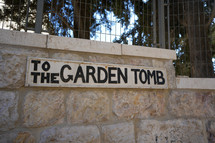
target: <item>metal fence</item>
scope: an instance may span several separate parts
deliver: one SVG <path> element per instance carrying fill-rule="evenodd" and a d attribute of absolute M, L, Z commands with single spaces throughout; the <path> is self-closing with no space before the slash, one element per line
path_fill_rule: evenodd
<path fill-rule="evenodd" d="M 6 29 L 55 35 L 68 37 L 89 39 L 94 40 L 108 42 L 113 42 L 132 45 L 136 45 L 152 47 L 156 47 L 176 50 L 177 56 L 177 60 L 173 63 L 176 68 L 177 75 L 181 75 L 193 77 L 214 77 L 215 69 L 215 0 L 0 0 L 0 25 L 2 29 Z"/>

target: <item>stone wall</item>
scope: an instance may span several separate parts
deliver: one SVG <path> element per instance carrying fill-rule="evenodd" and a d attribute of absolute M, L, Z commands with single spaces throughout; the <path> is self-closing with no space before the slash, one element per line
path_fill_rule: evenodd
<path fill-rule="evenodd" d="M 0 135 L 0 143 L 38 143 L 59 142 L 63 143 L 67 142 L 76 143 L 215 143 L 215 79 L 200 79 L 176 78 L 174 68 L 171 61 L 175 59 L 175 51 L 152 48 L 138 47 L 85 40 L 25 33 L 4 30 L 0 30 Z M 66 88 L 28 87 L 24 86 L 26 67 L 26 61 L 27 57 L 33 57 L 59 59 L 78 61 L 101 63 L 121 64 L 150 67 L 161 67 L 167 69 L 168 81 L 168 89 L 134 89 L 130 88 L 126 89 L 102 88 Z"/>

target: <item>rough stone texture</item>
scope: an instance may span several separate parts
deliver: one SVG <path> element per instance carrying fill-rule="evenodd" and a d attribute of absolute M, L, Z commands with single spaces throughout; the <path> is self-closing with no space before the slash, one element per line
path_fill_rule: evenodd
<path fill-rule="evenodd" d="M 13 132 L 9 133 L 0 135 L 0 143 L 35 143 L 35 138 L 28 132 L 17 132 L 19 133 L 15 132 Z"/>
<path fill-rule="evenodd" d="M 102 134 L 104 139 L 104 143 L 134 143 L 135 141 L 134 131 L 134 127 L 133 123 L 118 123 L 120 124 L 107 125 L 103 126 L 102 129 Z"/>
<path fill-rule="evenodd" d="M 164 121 L 146 120 L 142 120 L 139 125 L 137 131 L 137 143 L 204 143 L 206 142 L 203 131 L 204 129 L 202 122 L 198 120 L 176 120 Z"/>
<path fill-rule="evenodd" d="M 0 45 L 0 88 L 18 88 L 22 86 L 24 86 L 25 75 L 26 67 L 27 56 L 38 57 L 47 57 L 47 53 L 41 50 L 35 50 L 24 48 L 18 46 Z"/>
<path fill-rule="evenodd" d="M 67 100 L 67 117 L 68 122 L 73 123 L 93 122 L 96 121 L 96 122 L 101 121 L 105 121 L 109 119 L 109 117 L 108 115 L 110 111 L 109 110 L 109 100 L 106 92 L 105 92 L 98 90 L 89 90 L 87 91 L 82 90 L 78 91 L 72 91 Z"/>
<path fill-rule="evenodd" d="M 101 42 L 90 40 L 75 38 L 71 38 L 55 36 L 49 35 L 48 38 L 47 44 L 47 48 L 54 49 L 64 50 L 73 51 L 96 53 L 107 54 L 121 55 L 121 44 L 115 43 Z"/>
<path fill-rule="evenodd" d="M 18 102 L 18 98 L 15 94 L 14 92 L 4 91 L 0 91 L 0 130 L 2 130 L 4 131 L 15 127 L 15 123 L 18 119 L 19 116 L 17 110 Z"/>
<path fill-rule="evenodd" d="M 61 128 L 56 127 L 48 129 L 42 132 L 39 143 L 51 143 L 49 142 L 56 143 L 100 143 L 100 136 L 98 128 L 95 126 L 74 126 L 72 127 L 61 127 Z"/>
<path fill-rule="evenodd" d="M 84 57 L 82 56 L 80 55 L 82 54 L 77 54 L 70 52 L 56 52 L 58 53 L 54 52 L 51 56 L 51 58 L 58 59 L 70 60 L 77 61 L 84 61 Z"/>
<path fill-rule="evenodd" d="M 172 92 L 169 98 L 169 109 L 171 114 L 177 117 L 181 117 L 185 116 L 192 117 L 200 117 L 202 118 L 215 117 L 215 94 L 214 94 L 211 92 L 194 91 L 182 90 L 178 90 L 176 91 L 172 91 Z"/>
<path fill-rule="evenodd" d="M 197 78 L 181 77 L 177 77 L 176 79 L 176 83 L 177 89 L 189 89 L 193 90 L 191 89 L 204 90 L 213 90 L 215 88 L 214 84 L 215 86 L 215 82 L 214 78 Z"/>
<path fill-rule="evenodd" d="M 165 104 L 165 94 L 169 94 L 167 92 L 159 91 L 153 91 L 133 90 L 117 90 L 119 91 L 115 91 L 113 97 L 112 96 L 113 106 L 113 111 L 118 118 L 131 118 L 129 119 L 136 118 L 144 118 L 161 116 L 165 114 L 166 113 Z"/>
<path fill-rule="evenodd" d="M 118 64 L 132 65 L 135 66 L 142 66 L 151 67 L 152 65 L 152 61 L 149 59 L 142 58 L 136 57 L 128 57 L 124 56 L 120 57 L 119 56 L 103 55 L 94 54 L 89 56 L 89 62 L 105 63 Z"/>
<path fill-rule="evenodd" d="M 208 143 L 215 143 L 215 122 L 213 121 L 214 122 L 210 121 L 209 121 L 206 126 L 207 130 L 207 133 Z"/>
<path fill-rule="evenodd" d="M 149 47 L 129 45 L 123 44 L 122 47 L 122 55 L 137 56 L 152 58 L 165 59 L 169 59 L 176 60 L 176 51 L 174 50 L 170 50 L 159 48 L 151 48 Z"/>
<path fill-rule="evenodd" d="M 160 60 L 154 59 L 152 60 L 153 66 L 153 67 L 164 68 L 165 68 L 167 72 L 168 88 L 172 89 L 175 88 L 176 88 L 176 82 L 175 73 L 175 69 L 173 65 L 173 62 L 170 60 Z"/>
<path fill-rule="evenodd" d="M 64 95 L 62 92 L 63 91 L 55 90 L 41 90 L 37 91 L 34 91 L 28 92 L 25 98 L 24 105 L 24 125 L 28 127 L 39 127 L 57 124 L 62 123 L 64 119 L 65 114 Z"/>
<path fill-rule="evenodd" d="M 0 43 L 8 44 L 13 45 L 20 45 L 25 46 L 40 47 L 45 48 L 46 46 L 46 42 L 47 36 L 42 34 L 31 33 L 15 31 L 10 30 L 6 30 L 0 29 Z"/>
<path fill-rule="evenodd" d="M 17 135 L 17 133 L 4 133 L 6 134 L 1 134 L 0 137 L 0 143 L 13 143 Z"/>
<path fill-rule="evenodd" d="M 14 143 L 35 143 L 35 139 L 30 133 L 26 132 L 22 132 L 18 133 L 18 134 L 15 140 L 14 139 Z"/>

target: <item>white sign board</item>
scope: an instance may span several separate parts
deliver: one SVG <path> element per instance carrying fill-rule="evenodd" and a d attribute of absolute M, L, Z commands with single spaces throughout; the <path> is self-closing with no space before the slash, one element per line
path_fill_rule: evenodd
<path fill-rule="evenodd" d="M 108 64 L 92 63 L 71 61 L 41 58 L 28 58 L 27 65 L 26 81 L 25 86 L 52 87 L 86 87 L 117 88 L 150 88 L 163 89 L 167 88 L 167 79 L 166 70 L 161 68 L 152 68 L 139 66 L 123 65 Z"/>

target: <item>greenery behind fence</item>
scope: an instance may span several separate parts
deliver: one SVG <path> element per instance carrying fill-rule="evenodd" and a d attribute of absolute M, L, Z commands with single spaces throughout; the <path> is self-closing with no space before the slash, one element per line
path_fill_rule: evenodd
<path fill-rule="evenodd" d="M 154 47 L 167 48 L 169 47 L 177 51 L 177 59 L 174 63 L 177 75 L 182 75 L 194 77 L 214 77 L 215 50 L 215 0 L 168 0 L 164 1 L 164 12 L 165 32 L 161 34 L 165 37 L 165 47 L 161 47 L 159 43 L 159 33 L 161 30 L 159 26 L 159 12 L 158 10 L 160 6 L 158 0 L 76 0 L 44 0 L 42 26 L 43 32 L 53 35 L 77 38 L 81 38 L 101 41 L 143 46 Z M 8 29 L 22 31 L 34 31 L 36 21 L 37 5 L 37 0 L 2 0 L 0 12 L 0 25 L 4 29 Z"/>

